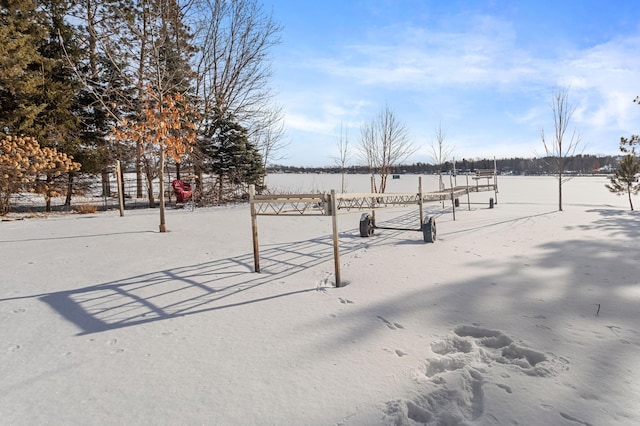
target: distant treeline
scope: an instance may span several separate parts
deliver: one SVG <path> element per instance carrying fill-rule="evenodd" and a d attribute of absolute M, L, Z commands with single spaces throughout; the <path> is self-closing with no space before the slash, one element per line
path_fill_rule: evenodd
<path fill-rule="evenodd" d="M 394 174 L 410 173 L 415 174 L 435 174 L 439 172 L 449 173 L 454 170 L 458 173 L 473 172 L 479 169 L 494 169 L 494 159 L 463 159 L 454 163 L 450 161 L 444 163 L 441 167 L 434 164 L 419 162 L 397 166 L 392 169 Z M 556 173 L 556 159 L 551 157 L 531 158 L 523 158 L 516 157 L 505 159 L 496 159 L 495 162 L 498 173 L 505 174 L 528 175 L 543 175 Z M 565 158 L 564 166 L 566 174 L 593 174 L 610 173 L 616 169 L 619 161 L 619 156 L 579 155 Z M 268 173 L 342 173 L 340 166 L 318 167 L 306 167 L 274 165 L 268 168 Z M 367 166 L 352 165 L 344 168 L 344 173 L 365 174 L 371 172 Z"/>

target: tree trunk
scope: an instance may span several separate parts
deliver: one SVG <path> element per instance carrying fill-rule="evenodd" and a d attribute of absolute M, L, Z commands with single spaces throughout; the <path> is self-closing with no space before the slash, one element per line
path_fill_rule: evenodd
<path fill-rule="evenodd" d="M 559 211 L 563 211 L 562 194 L 562 189 L 563 163 L 562 144 L 561 140 L 558 144 L 559 155 L 558 162 L 558 169 L 559 199 Z"/>
<path fill-rule="evenodd" d="M 109 173 L 107 167 L 103 168 L 101 172 L 102 188 L 102 196 L 105 197 L 109 197 L 111 196 L 110 183 L 110 178 Z"/>
<path fill-rule="evenodd" d="M 378 192 L 382 193 L 385 193 L 386 189 L 386 185 L 388 176 L 388 172 L 381 174 L 380 191 Z"/>
<path fill-rule="evenodd" d="M 146 175 L 147 179 L 147 183 L 148 201 L 149 208 L 155 208 L 155 201 L 153 189 L 153 177 L 150 173 Z"/>
<path fill-rule="evenodd" d="M 68 174 L 67 191 L 64 205 L 67 206 L 71 206 L 71 201 L 73 190 L 74 174 L 75 173 L 71 172 Z"/>
<path fill-rule="evenodd" d="M 121 193 L 124 200 L 124 197 L 125 191 L 124 172 L 122 166 L 118 167 L 118 172 L 120 175 L 120 189 L 119 187 L 120 195 Z"/>
<path fill-rule="evenodd" d="M 631 187 L 628 187 L 628 200 L 629 198 L 630 208 L 632 212 L 634 209 L 632 201 L 631 192 Z"/>
<path fill-rule="evenodd" d="M 223 186 L 223 175 L 219 175 L 218 178 L 218 204 L 222 204 Z"/>
<path fill-rule="evenodd" d="M 50 212 L 51 212 L 51 189 L 52 182 L 53 180 L 51 176 L 47 176 L 46 180 L 45 195 L 44 193 L 45 201 L 45 212 L 49 213 Z"/>
<path fill-rule="evenodd" d="M 558 182 L 559 184 L 559 211 L 563 211 L 562 202 L 562 174 L 560 171 L 559 176 Z"/>
<path fill-rule="evenodd" d="M 160 219 L 160 223 L 159 228 L 160 232 L 166 232 L 165 213 L 164 178 L 164 173 L 165 155 L 164 148 L 162 145 L 160 148 L 160 162 L 159 166 L 160 170 L 159 175 L 159 187 Z"/>
<path fill-rule="evenodd" d="M 0 194 L 0 216 L 7 214 L 10 210 L 10 198 L 11 196 L 10 191 L 7 190 L 5 193 L 4 189 Z"/>
<path fill-rule="evenodd" d="M 142 198 L 142 145 L 139 141 L 136 144 L 136 165 L 135 169 L 136 173 L 136 198 Z"/>

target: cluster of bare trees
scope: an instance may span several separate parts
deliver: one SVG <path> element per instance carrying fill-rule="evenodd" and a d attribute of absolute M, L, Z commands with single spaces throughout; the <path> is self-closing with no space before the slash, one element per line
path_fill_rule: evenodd
<path fill-rule="evenodd" d="M 385 192 L 388 176 L 394 167 L 398 166 L 417 150 L 416 146 L 409 141 L 408 134 L 405 124 L 399 120 L 389 106 L 385 105 L 375 118 L 362 124 L 359 150 L 361 159 L 368 168 L 372 176 L 379 174 L 380 181 L 372 180 L 372 192 Z M 551 162 L 558 179 L 558 210 L 563 211 L 562 196 L 562 186 L 570 177 L 565 174 L 565 170 L 567 159 L 574 158 L 582 147 L 581 135 L 574 129 L 569 132 L 570 123 L 576 108 L 569 103 L 569 89 L 564 86 L 553 91 L 551 105 L 554 132 L 551 138 L 547 137 L 543 127 L 541 133 L 543 146 L 546 153 L 546 159 Z M 430 146 L 430 152 L 433 159 L 440 172 L 444 164 L 450 162 L 454 147 L 446 142 L 446 135 L 440 123 L 435 133 L 435 139 Z M 347 159 L 347 142 L 341 133 L 339 144 L 340 156 L 336 162 L 344 172 Z M 440 174 L 440 189 L 445 185 Z"/>
<path fill-rule="evenodd" d="M 410 142 L 406 125 L 398 119 L 396 115 L 389 106 L 385 105 L 373 119 L 361 125 L 361 136 L 360 153 L 362 161 L 367 165 L 372 176 L 379 175 L 379 182 L 372 178 L 372 192 L 384 193 L 386 189 L 387 179 L 393 167 L 404 161 L 417 150 L 417 146 Z"/>

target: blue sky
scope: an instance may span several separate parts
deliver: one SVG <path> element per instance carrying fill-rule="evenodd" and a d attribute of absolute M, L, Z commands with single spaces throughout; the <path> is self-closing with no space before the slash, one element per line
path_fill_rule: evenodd
<path fill-rule="evenodd" d="M 559 86 L 569 87 L 569 102 L 576 108 L 570 127 L 580 133 L 585 154 L 616 154 L 620 137 L 640 132 L 640 106 L 631 102 L 640 92 L 640 0 L 525 0 L 519 1 L 393 0 L 264 0 L 264 6 L 283 27 L 282 43 L 273 50 L 273 83 L 278 102 L 284 109 L 287 147 L 281 151 L 278 164 L 309 166 L 333 165 L 342 126 L 346 129 L 351 150 L 355 153 L 359 144 L 361 123 L 372 119 L 386 103 L 406 126 L 412 142 L 419 149 L 407 162 L 433 162 L 430 152 L 437 128 L 441 126 L 456 159 L 530 157 L 544 155 L 540 134 L 542 128 L 549 133 L 553 131 L 552 94 Z"/>

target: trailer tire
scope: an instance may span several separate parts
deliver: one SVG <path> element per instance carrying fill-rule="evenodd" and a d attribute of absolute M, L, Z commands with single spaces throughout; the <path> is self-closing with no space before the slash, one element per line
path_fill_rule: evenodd
<path fill-rule="evenodd" d="M 372 237 L 374 234 L 374 225 L 370 213 L 364 213 L 361 215 L 359 227 L 361 237 Z"/>
<path fill-rule="evenodd" d="M 425 218 L 422 228 L 423 233 L 424 241 L 428 243 L 432 243 L 436 241 L 436 222 L 434 217 Z"/>

